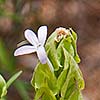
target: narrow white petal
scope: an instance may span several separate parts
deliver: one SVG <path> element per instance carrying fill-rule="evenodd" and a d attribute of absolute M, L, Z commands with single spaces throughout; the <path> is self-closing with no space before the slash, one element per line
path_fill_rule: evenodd
<path fill-rule="evenodd" d="M 38 30 L 38 36 L 39 42 L 43 45 L 44 45 L 46 40 L 47 34 L 47 26 L 41 26 Z"/>
<path fill-rule="evenodd" d="M 43 46 L 39 46 L 41 47 L 38 47 L 37 51 L 37 55 L 41 63 L 44 64 L 47 62 L 47 56 L 45 50 Z"/>
<path fill-rule="evenodd" d="M 33 45 L 36 46 L 38 44 L 38 40 L 37 37 L 34 32 L 28 29 L 27 29 L 24 34 L 25 34 L 25 38 Z"/>
<path fill-rule="evenodd" d="M 23 47 L 19 47 L 19 48 L 15 50 L 14 55 L 15 56 L 24 55 L 25 54 L 29 54 L 35 52 L 37 50 L 32 46 L 21 46 Z"/>

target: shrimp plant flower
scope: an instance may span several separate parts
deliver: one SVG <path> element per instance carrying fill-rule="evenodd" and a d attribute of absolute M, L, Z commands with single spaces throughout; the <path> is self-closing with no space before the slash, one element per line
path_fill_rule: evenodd
<path fill-rule="evenodd" d="M 28 29 L 26 29 L 24 33 L 25 37 L 27 40 L 31 45 L 24 45 L 16 49 L 14 53 L 14 56 L 25 55 L 23 54 L 28 54 L 36 52 L 39 59 L 42 64 L 46 64 L 47 60 L 47 57 L 46 52 L 44 46 L 46 40 L 47 34 L 47 26 L 41 26 L 42 27 L 39 27 L 37 37 L 36 35 L 32 30 Z"/>

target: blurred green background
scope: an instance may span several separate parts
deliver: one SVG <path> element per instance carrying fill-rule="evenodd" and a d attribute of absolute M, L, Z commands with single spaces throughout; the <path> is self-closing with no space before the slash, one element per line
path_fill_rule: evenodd
<path fill-rule="evenodd" d="M 66 28 L 71 27 L 78 33 L 78 51 L 80 55 L 81 59 L 80 67 L 83 73 L 85 81 L 86 81 L 86 86 L 83 92 L 84 98 L 84 100 L 100 100 L 100 77 L 99 79 L 100 73 L 100 21 L 100 0 L 0 0 L 0 73 L 4 76 L 6 80 L 10 78 L 16 71 L 21 70 L 23 70 L 23 73 L 17 81 L 9 88 L 7 96 L 7 100 L 32 100 L 32 99 L 34 95 L 34 90 L 31 85 L 30 82 L 32 75 L 32 73 L 37 62 L 36 55 L 27 55 L 14 58 L 13 53 L 16 48 L 17 43 L 25 39 L 23 34 L 24 30 L 28 28 L 32 29 L 36 32 L 39 26 L 43 25 L 47 25 L 48 27 L 48 37 L 56 28 L 61 26 Z"/>

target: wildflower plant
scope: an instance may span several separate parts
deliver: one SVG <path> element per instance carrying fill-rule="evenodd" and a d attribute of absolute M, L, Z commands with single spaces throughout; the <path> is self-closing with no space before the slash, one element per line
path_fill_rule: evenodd
<path fill-rule="evenodd" d="M 16 56 L 36 52 L 39 59 L 39 61 L 35 68 L 31 82 L 32 85 L 35 89 L 36 94 L 35 95 L 34 100 L 83 100 L 81 92 L 82 89 L 84 89 L 84 82 L 82 74 L 79 68 L 78 63 L 80 63 L 80 59 L 77 52 L 77 48 L 76 44 L 77 40 L 77 36 L 76 34 L 71 28 L 67 29 L 61 27 L 56 29 L 47 40 L 46 44 L 45 44 L 47 33 L 47 27 L 45 26 L 41 26 L 38 30 L 38 38 L 35 34 L 35 33 L 30 30 L 26 30 L 25 33 L 25 37 L 27 40 L 31 45 L 25 45 L 20 47 L 15 51 L 14 55 Z"/>

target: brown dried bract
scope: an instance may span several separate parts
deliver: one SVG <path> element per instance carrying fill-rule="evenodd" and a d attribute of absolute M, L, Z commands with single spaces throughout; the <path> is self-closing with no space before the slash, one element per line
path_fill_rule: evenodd
<path fill-rule="evenodd" d="M 66 38 L 66 36 L 67 36 L 70 34 L 70 30 L 62 27 L 57 28 L 55 31 L 57 34 L 57 35 L 55 39 L 56 42 L 59 42 L 62 38 Z"/>

